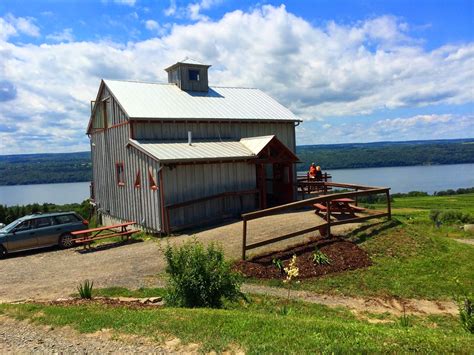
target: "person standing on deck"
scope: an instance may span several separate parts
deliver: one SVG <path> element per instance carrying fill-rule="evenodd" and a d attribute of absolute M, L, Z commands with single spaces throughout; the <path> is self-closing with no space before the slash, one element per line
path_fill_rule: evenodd
<path fill-rule="evenodd" d="M 308 176 L 311 179 L 315 179 L 316 177 L 316 173 L 317 171 L 315 163 L 313 162 L 310 166 Z"/>
<path fill-rule="evenodd" d="M 316 168 L 315 177 L 317 181 L 321 181 L 323 180 L 323 176 L 320 166 L 316 166 Z"/>

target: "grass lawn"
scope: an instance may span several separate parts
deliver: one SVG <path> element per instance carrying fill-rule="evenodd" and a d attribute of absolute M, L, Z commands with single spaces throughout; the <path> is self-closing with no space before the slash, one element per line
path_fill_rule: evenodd
<path fill-rule="evenodd" d="M 452 196 L 430 197 L 396 198 L 393 204 L 393 221 L 379 223 L 369 222 L 354 232 L 348 237 L 368 252 L 373 262 L 372 267 L 329 276 L 301 281 L 299 288 L 324 293 L 332 293 L 355 296 L 368 296 L 437 299 L 452 299 L 453 293 L 458 291 L 455 281 L 455 277 L 467 291 L 474 292 L 474 246 L 461 244 L 447 237 L 466 238 L 474 238 L 474 233 L 462 232 L 458 226 L 443 226 L 437 229 L 429 219 L 429 210 L 434 209 L 457 209 L 474 215 L 474 194 Z M 272 281 L 250 280 L 254 282 L 269 284 L 275 286 L 282 286 L 281 281 Z"/>
<path fill-rule="evenodd" d="M 169 308 L 134 310 L 121 307 L 105 307 L 92 304 L 88 306 L 51 306 L 34 304 L 0 305 L 0 313 L 21 319 L 30 319 L 36 323 L 57 326 L 70 326 L 81 332 L 90 333 L 106 328 L 119 332 L 146 336 L 162 341 L 176 336 L 184 343 L 199 343 L 202 351 L 233 349 L 239 348 L 251 353 L 297 353 L 322 352 L 326 353 L 381 352 L 449 352 L 472 353 L 474 349 L 473 336 L 462 329 L 456 318 L 447 316 L 425 317 L 410 317 L 408 327 L 402 325 L 399 318 L 387 314 L 378 316 L 367 314 L 357 316 L 344 309 L 331 309 L 324 306 L 299 302 L 289 302 L 290 313 L 284 316 L 280 311 L 285 300 L 261 296 L 252 296 L 250 303 L 233 303 L 220 310 L 204 309 Z M 126 290 L 109 290 L 99 291 L 103 294 L 111 292 L 117 295 L 129 295 Z M 158 295 L 162 291 L 151 291 L 141 290 L 142 294 Z M 374 324 L 368 320 L 386 322 Z"/>

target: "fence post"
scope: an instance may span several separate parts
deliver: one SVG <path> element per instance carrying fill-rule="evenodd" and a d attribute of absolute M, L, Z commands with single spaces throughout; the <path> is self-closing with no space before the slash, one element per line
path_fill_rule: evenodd
<path fill-rule="evenodd" d="M 327 237 L 330 238 L 331 234 L 331 219 L 330 221 L 331 215 L 331 201 L 327 201 L 327 211 L 326 215 L 327 227 Z"/>
<path fill-rule="evenodd" d="M 358 206 L 358 195 L 356 195 L 355 198 L 355 206 Z M 358 192 L 358 190 L 356 187 L 355 191 Z"/>
<path fill-rule="evenodd" d="M 386 191 L 387 207 L 388 219 L 391 220 L 391 207 L 390 194 L 389 190 Z"/>
<path fill-rule="evenodd" d="M 243 224 L 243 234 L 242 251 L 242 260 L 245 260 L 246 258 L 246 248 L 247 230 L 247 221 L 244 217 Z"/>

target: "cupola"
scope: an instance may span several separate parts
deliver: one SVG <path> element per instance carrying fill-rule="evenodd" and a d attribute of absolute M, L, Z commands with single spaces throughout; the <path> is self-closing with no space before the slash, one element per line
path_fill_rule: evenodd
<path fill-rule="evenodd" d="M 165 69 L 168 74 L 168 82 L 176 84 L 181 90 L 188 91 L 206 92 L 209 90 L 208 83 L 208 69 L 211 65 L 203 64 L 195 60 L 186 57 L 185 59 L 176 63 Z"/>

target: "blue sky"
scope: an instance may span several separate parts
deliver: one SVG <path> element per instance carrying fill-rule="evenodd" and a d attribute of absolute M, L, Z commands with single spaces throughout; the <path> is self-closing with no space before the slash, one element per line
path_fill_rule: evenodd
<path fill-rule="evenodd" d="M 101 78 L 159 81 L 166 81 L 163 69 L 171 63 L 188 56 L 213 65 L 210 74 L 210 84 L 259 87 L 294 111 L 305 121 L 297 130 L 297 144 L 309 144 L 474 137 L 474 1 L 335 1 L 245 1 L 207 0 L 183 1 L 109 0 L 87 1 L 57 0 L 40 1 L 2 0 L 0 4 L 0 154 L 76 151 L 88 149 L 88 140 L 84 133 L 88 121 L 89 101 L 94 98 Z"/>

